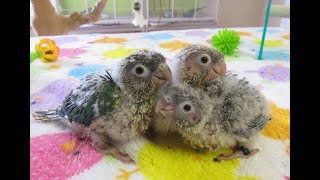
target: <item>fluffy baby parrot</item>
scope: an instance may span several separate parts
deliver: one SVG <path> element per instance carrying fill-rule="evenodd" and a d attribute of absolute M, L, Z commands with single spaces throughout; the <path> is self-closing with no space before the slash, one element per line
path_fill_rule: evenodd
<path fill-rule="evenodd" d="M 40 111 L 35 111 L 34 116 L 35 120 L 65 120 L 74 129 L 82 129 L 92 138 L 94 147 L 99 151 L 106 154 L 110 154 L 125 162 L 130 161 L 130 157 L 122 153 L 115 148 L 114 144 L 120 142 L 125 142 L 131 138 L 145 131 L 148 127 L 151 121 L 152 111 L 154 107 L 154 96 L 160 87 L 167 83 L 170 84 L 172 81 L 172 73 L 165 61 L 165 57 L 157 52 L 145 50 L 139 50 L 125 58 L 121 66 L 119 82 L 115 82 L 107 71 L 101 74 L 93 73 L 82 79 L 79 85 L 70 92 L 63 102 L 61 106 L 54 110 Z"/>
<path fill-rule="evenodd" d="M 262 130 L 270 119 L 269 108 L 265 98 L 254 88 L 241 79 L 228 79 L 226 88 L 223 96 L 216 96 L 209 98 L 207 93 L 199 89 L 194 88 L 187 84 L 179 84 L 162 90 L 161 98 L 156 102 L 155 113 L 161 113 L 167 121 L 171 120 L 177 132 L 182 135 L 189 144 L 194 148 L 198 150 L 209 150 L 214 151 L 223 148 L 232 148 L 239 147 L 240 151 L 235 150 L 232 154 L 221 154 L 214 161 L 226 160 L 230 160 L 234 158 L 247 158 L 258 152 L 257 148 L 248 153 L 240 144 L 245 143 L 255 137 L 260 130 Z M 244 150 L 244 153 L 238 153 Z"/>

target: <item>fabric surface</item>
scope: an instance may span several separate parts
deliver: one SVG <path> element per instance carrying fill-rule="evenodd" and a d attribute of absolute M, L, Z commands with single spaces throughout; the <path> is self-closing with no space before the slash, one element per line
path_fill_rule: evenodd
<path fill-rule="evenodd" d="M 140 143 L 135 149 L 131 149 L 131 154 L 135 154 L 137 158 L 137 164 L 124 164 L 109 156 L 103 156 L 90 147 L 90 140 L 81 141 L 79 135 L 72 133 L 68 129 L 55 123 L 39 123 L 32 118 L 31 113 L 36 110 L 43 110 L 49 108 L 54 108 L 61 104 L 64 98 L 76 83 L 87 74 L 94 71 L 105 69 L 109 69 L 112 76 L 116 78 L 120 60 L 138 49 L 150 49 L 160 52 L 165 56 L 174 76 L 176 75 L 176 61 L 172 58 L 180 49 L 190 44 L 201 44 L 210 46 L 211 38 L 219 29 L 205 29 L 170 31 L 163 31 L 144 33 L 110 34 L 97 34 L 54 36 L 48 37 L 56 42 L 60 49 L 60 54 L 57 62 L 45 63 L 38 59 L 30 65 L 30 81 L 31 85 L 30 104 L 30 166 L 31 179 L 93 179 L 97 180 L 114 179 L 264 179 L 286 180 L 290 178 L 290 32 L 279 28 L 268 28 L 263 55 L 265 60 L 256 60 L 262 33 L 262 28 L 234 28 L 241 37 L 241 44 L 237 52 L 232 56 L 225 56 L 228 71 L 236 73 L 241 77 L 247 77 L 248 81 L 257 87 L 272 103 L 272 119 L 255 140 L 249 143 L 249 147 L 259 148 L 260 152 L 248 159 L 217 162 L 212 161 L 220 152 L 216 153 L 200 154 L 178 143 L 172 142 L 158 145 L 147 142 Z M 31 37 L 30 42 L 30 52 L 34 52 L 34 46 L 42 37 Z"/>

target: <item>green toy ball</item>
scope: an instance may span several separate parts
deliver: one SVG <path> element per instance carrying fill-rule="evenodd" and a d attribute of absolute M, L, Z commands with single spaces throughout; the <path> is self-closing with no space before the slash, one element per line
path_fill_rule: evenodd
<path fill-rule="evenodd" d="M 218 33 L 212 36 L 212 37 L 211 41 L 213 46 L 215 47 L 225 55 L 233 55 L 240 44 L 240 37 L 236 31 L 227 29 L 223 29 L 223 30 L 218 31 Z"/>

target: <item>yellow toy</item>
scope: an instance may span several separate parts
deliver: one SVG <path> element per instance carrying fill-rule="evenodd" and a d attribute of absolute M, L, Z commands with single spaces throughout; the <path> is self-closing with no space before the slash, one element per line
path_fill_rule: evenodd
<path fill-rule="evenodd" d="M 57 61 L 58 56 L 60 51 L 58 46 L 57 46 L 53 40 L 45 38 L 42 38 L 35 46 L 35 52 L 30 53 L 30 63 L 32 63 L 35 59 L 39 58 L 44 62 L 52 62 Z"/>

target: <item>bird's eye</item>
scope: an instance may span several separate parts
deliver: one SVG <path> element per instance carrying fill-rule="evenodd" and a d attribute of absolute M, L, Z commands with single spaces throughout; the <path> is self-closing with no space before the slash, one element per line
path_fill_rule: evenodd
<path fill-rule="evenodd" d="M 208 64 L 211 60 L 210 56 L 206 54 L 202 55 L 201 55 L 199 59 L 200 63 L 203 64 Z"/>
<path fill-rule="evenodd" d="M 132 73 L 139 77 L 147 77 L 150 72 L 144 65 L 138 64 L 140 65 L 136 65 L 132 70 Z"/>
<path fill-rule="evenodd" d="M 194 110 L 190 102 L 189 101 L 181 103 L 180 108 L 183 112 L 188 113 L 192 113 Z"/>
<path fill-rule="evenodd" d="M 201 62 L 204 63 L 204 64 L 208 62 L 208 58 L 204 56 L 204 57 L 201 58 Z"/>
<path fill-rule="evenodd" d="M 183 111 L 189 112 L 191 110 L 191 106 L 189 104 L 185 104 L 187 105 L 184 105 L 183 109 L 185 110 Z"/>
<path fill-rule="evenodd" d="M 143 74 L 144 70 L 142 67 L 137 67 L 135 70 L 136 74 L 141 75 L 139 74 Z"/>

